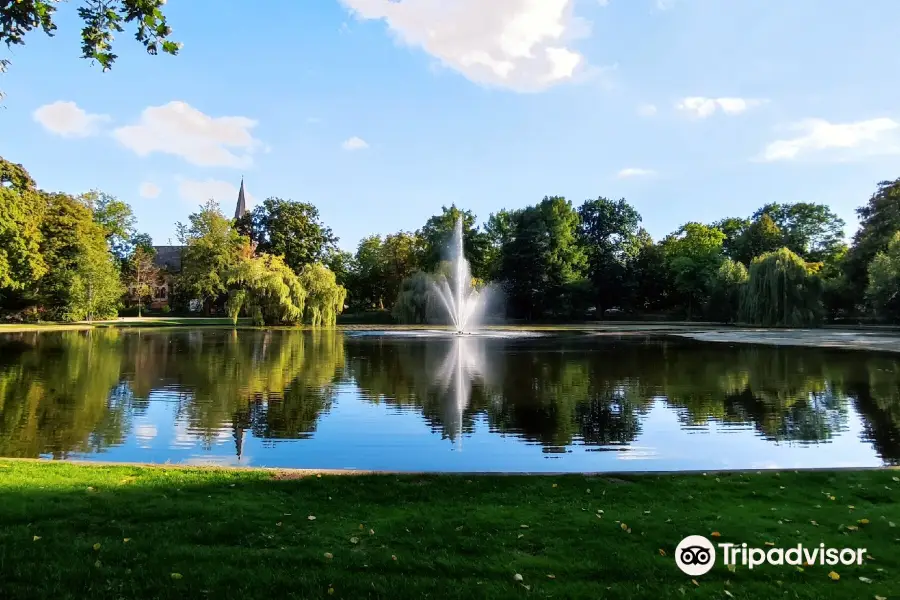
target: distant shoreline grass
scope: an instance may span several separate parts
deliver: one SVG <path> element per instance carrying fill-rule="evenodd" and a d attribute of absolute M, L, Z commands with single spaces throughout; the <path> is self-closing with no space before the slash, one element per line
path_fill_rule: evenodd
<path fill-rule="evenodd" d="M 20 598 L 392 598 L 519 598 L 528 596 L 566 598 L 888 598 L 900 593 L 900 470 L 864 470 L 641 475 L 316 475 L 309 472 L 0 460 L 0 596 Z M 719 541 L 755 546 L 866 547 L 868 558 L 862 566 L 738 566 L 733 573 L 720 563 L 708 574 L 693 579 L 680 572 L 672 559 L 677 542 L 691 533 Z"/>

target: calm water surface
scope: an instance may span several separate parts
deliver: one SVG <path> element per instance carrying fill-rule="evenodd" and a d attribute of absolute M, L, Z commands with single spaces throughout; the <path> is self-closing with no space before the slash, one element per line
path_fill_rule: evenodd
<path fill-rule="evenodd" d="M 332 332 L 191 330 L 32 333 L 0 335 L 0 456 L 292 467 L 454 471 L 600 471 L 900 465 L 900 356 L 852 351 L 701 343 L 672 337 L 572 335 L 544 335 L 501 338 L 379 335 Z"/>

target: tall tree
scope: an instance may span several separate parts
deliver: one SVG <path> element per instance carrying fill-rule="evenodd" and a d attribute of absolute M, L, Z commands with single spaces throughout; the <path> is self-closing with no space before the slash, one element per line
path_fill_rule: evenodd
<path fill-rule="evenodd" d="M 672 274 L 674 288 L 678 295 L 689 319 L 707 304 L 715 276 L 724 257 L 722 249 L 725 234 L 719 229 L 698 223 L 692 222 L 686 224 L 675 233 L 670 235 L 663 241 L 668 267 Z"/>
<path fill-rule="evenodd" d="M 896 232 L 900 230 L 900 178 L 893 181 L 884 181 L 879 183 L 876 191 L 864 206 L 858 208 L 856 212 L 860 219 L 860 225 L 855 235 L 847 259 L 846 271 L 848 280 L 854 291 L 856 297 L 861 297 L 867 285 L 869 264 L 879 252 L 886 251 Z"/>
<path fill-rule="evenodd" d="M 752 221 L 734 242 L 732 248 L 734 258 L 748 266 L 754 258 L 763 254 L 775 251 L 785 245 L 784 233 L 770 216 L 766 212 L 755 217 Z"/>
<path fill-rule="evenodd" d="M 509 295 L 510 311 L 513 315 L 528 318 L 534 318 L 559 312 L 561 297 L 566 288 L 582 279 L 588 263 L 578 242 L 578 214 L 571 202 L 562 197 L 545 197 L 541 202 L 516 213 L 512 237 L 502 250 L 501 276 Z"/>
<path fill-rule="evenodd" d="M 113 196 L 97 190 L 93 190 L 85 194 L 81 194 L 78 199 L 91 209 L 94 220 L 103 230 L 110 251 L 123 265 L 134 248 L 135 226 L 136 221 L 131 206 Z"/>
<path fill-rule="evenodd" d="M 900 319 L 900 230 L 897 230 L 886 251 L 877 253 L 869 266 L 868 281 L 866 296 L 880 317 L 895 320 Z"/>
<path fill-rule="evenodd" d="M 458 219 L 463 218 L 463 241 L 466 257 L 470 263 L 473 276 L 483 280 L 487 275 L 487 259 L 489 243 L 488 237 L 477 227 L 475 214 L 468 210 L 461 210 L 454 205 L 450 207 L 442 206 L 442 213 L 429 218 L 418 234 L 422 239 L 423 246 L 422 257 L 422 269 L 431 273 L 436 270 L 441 261 L 445 259 L 452 236 Z"/>
<path fill-rule="evenodd" d="M 734 260 L 740 260 L 739 256 L 741 243 L 743 234 L 751 226 L 751 220 L 743 218 L 729 217 L 713 223 L 713 226 L 722 231 L 725 235 L 723 242 L 723 249 L 725 256 Z"/>
<path fill-rule="evenodd" d="M 255 208 L 249 217 L 249 234 L 252 240 L 257 243 L 257 249 L 261 252 L 283 256 L 286 264 L 299 274 L 306 265 L 323 261 L 335 247 L 338 240 L 333 234 L 331 229 L 322 223 L 317 208 L 312 204 L 271 197 Z"/>
<path fill-rule="evenodd" d="M 182 270 L 177 283 L 179 287 L 193 298 L 201 301 L 207 313 L 212 309 L 212 304 L 223 296 L 228 290 L 228 273 L 238 262 L 244 250 L 245 241 L 235 229 L 231 219 L 226 218 L 215 201 L 210 199 L 197 213 L 189 215 L 189 225 L 178 223 L 177 227 L 184 237 L 185 248 L 182 260 Z"/>
<path fill-rule="evenodd" d="M 495 279 L 499 277 L 502 264 L 502 247 L 511 241 L 518 216 L 519 210 L 512 210 L 502 209 L 496 213 L 492 213 L 483 227 L 487 242 L 485 257 L 486 279 Z"/>
<path fill-rule="evenodd" d="M 42 225 L 42 239 L 41 250 L 48 267 L 47 273 L 40 281 L 37 287 L 38 297 L 48 310 L 50 316 L 62 320 L 79 320 L 87 318 L 106 318 L 115 316 L 124 290 L 121 282 L 118 268 L 108 250 L 104 229 L 94 221 L 90 209 L 81 202 L 67 195 L 58 194 L 43 194 L 46 204 Z"/>
<path fill-rule="evenodd" d="M 226 311 L 236 324 L 241 312 L 247 313 L 256 325 L 294 325 L 302 322 L 308 294 L 299 277 L 291 268 L 286 265 L 282 257 L 263 253 L 254 256 L 248 246 L 244 246 L 235 261 L 226 268 L 222 275 L 223 283 L 230 288 L 228 299 L 225 305 Z"/>
<path fill-rule="evenodd" d="M 35 183 L 22 165 L 12 163 L 0 157 L 0 289 L 22 290 L 35 283 L 46 271 L 46 265 L 40 249 L 42 239 L 41 226 L 45 206 L 43 198 L 36 188 Z"/>
<path fill-rule="evenodd" d="M 107 0 L 103 2 L 92 1 L 77 9 L 78 15 L 84 24 L 81 32 L 82 58 L 98 62 L 104 71 L 110 70 L 118 56 L 112 52 L 112 44 L 115 34 L 124 31 L 124 25 L 135 24 L 135 38 L 152 56 L 162 52 L 175 56 L 181 45 L 169 39 L 171 32 L 162 8 L 167 0 Z M 49 36 L 53 36 L 57 29 L 55 18 L 57 0 L 7 0 L 0 4 L 0 42 L 9 47 L 25 43 L 25 35 L 36 29 L 40 29 Z M 4 58 L 0 63 L 0 72 L 5 71 L 10 63 Z"/>
<path fill-rule="evenodd" d="M 359 242 L 355 257 L 355 261 L 357 268 L 355 275 L 355 289 L 357 297 L 351 299 L 353 304 L 364 310 L 376 309 L 383 310 L 385 306 L 391 299 L 387 297 L 383 275 L 385 271 L 384 254 L 382 250 L 383 242 L 380 235 L 372 235 L 364 238 Z"/>
<path fill-rule="evenodd" d="M 593 294 L 597 304 L 598 312 L 602 315 L 605 308 L 622 305 L 628 297 L 627 275 L 629 264 L 635 257 L 636 250 L 640 247 L 635 241 L 641 219 L 640 214 L 623 199 L 614 201 L 602 197 L 586 201 L 577 209 L 580 218 L 579 237 L 587 259 L 587 275 L 593 285 Z"/>
<path fill-rule="evenodd" d="M 721 264 L 711 285 L 711 293 L 707 317 L 713 320 L 725 322 L 731 322 L 737 319 L 739 312 L 741 299 L 749 276 L 747 269 L 741 262 L 726 258 Z"/>
<path fill-rule="evenodd" d="M 142 316 L 143 305 L 147 298 L 151 296 L 160 279 L 160 270 L 154 263 L 155 253 L 152 249 L 148 250 L 142 246 L 138 246 L 133 253 L 128 262 L 126 282 L 130 293 L 137 303 L 138 317 Z"/>
<path fill-rule="evenodd" d="M 839 249 L 843 241 L 845 222 L 836 215 L 828 206 L 814 203 L 801 202 L 790 204 L 769 203 L 757 210 L 752 219 L 757 220 L 763 215 L 768 215 L 778 227 L 783 236 L 783 245 L 809 262 L 822 262 L 833 256 Z"/>

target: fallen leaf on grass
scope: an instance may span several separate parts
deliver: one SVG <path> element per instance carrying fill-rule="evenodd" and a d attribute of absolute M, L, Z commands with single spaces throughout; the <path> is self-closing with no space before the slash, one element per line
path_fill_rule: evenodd
<path fill-rule="evenodd" d="M 811 523 L 811 524 L 815 526 L 818 526 L 818 523 L 814 520 L 813 520 L 809 522 Z"/>
<path fill-rule="evenodd" d="M 887 600 L 887 598 L 885 597 L 876 595 L 875 597 L 874 595 L 875 600 Z"/>
<path fill-rule="evenodd" d="M 721 536 L 720 532 L 716 531 L 713 531 L 711 534 L 712 537 L 719 537 Z"/>
<path fill-rule="evenodd" d="M 325 558 L 331 560 L 329 559 L 333 559 L 333 554 L 329 552 L 325 552 L 324 555 Z"/>
<path fill-rule="evenodd" d="M 171 579 L 176 580 L 180 580 L 183 578 L 182 574 L 176 572 L 172 572 L 170 575 Z"/>
<path fill-rule="evenodd" d="M 866 577 L 860 576 L 859 579 L 862 582 L 868 584 L 870 584 L 874 581 L 871 579 Z"/>
<path fill-rule="evenodd" d="M 517 539 L 520 539 L 524 537 L 524 534 L 518 534 Z"/>
<path fill-rule="evenodd" d="M 555 579 L 555 575 L 551 574 L 547 574 L 547 578 L 551 579 Z"/>
<path fill-rule="evenodd" d="M 327 591 L 327 592 L 329 595 L 333 595 L 334 593 L 334 589 L 330 587 L 329 587 Z"/>
<path fill-rule="evenodd" d="M 828 573 L 828 577 L 834 581 L 838 581 L 840 579 L 840 575 L 836 572 L 832 571 Z"/>
<path fill-rule="evenodd" d="M 733 573 L 736 572 L 736 566 L 734 563 L 730 563 L 732 564 L 727 565 L 728 570 Z"/>
<path fill-rule="evenodd" d="M 848 509 L 855 509 L 855 506 L 853 505 L 848 505 Z"/>
<path fill-rule="evenodd" d="M 393 561 L 397 561 L 397 559 L 396 555 L 392 555 L 391 558 Z"/>
<path fill-rule="evenodd" d="M 278 527 L 282 526 L 282 522 L 276 522 L 275 526 L 276 525 Z"/>
<path fill-rule="evenodd" d="M 864 525 L 869 524 L 869 520 L 865 518 L 861 519 L 860 518 L 857 522 Z"/>
<path fill-rule="evenodd" d="M 805 569 L 802 567 L 798 566 L 797 565 L 796 570 L 801 573 L 805 572 Z"/>
<path fill-rule="evenodd" d="M 33 542 L 36 542 L 41 539 L 41 536 L 35 536 L 37 535 L 33 536 Z"/>
<path fill-rule="evenodd" d="M 896 527 L 895 523 L 890 521 L 888 522 L 888 526 L 892 528 Z"/>
<path fill-rule="evenodd" d="M 99 551 L 101 547 L 101 545 L 98 541 L 98 543 L 93 544 L 93 548 L 95 551 Z"/>
<path fill-rule="evenodd" d="M 724 590 L 724 593 L 729 597 L 733 597 L 733 596 L 728 590 Z"/>
<path fill-rule="evenodd" d="M 623 523 L 621 523 L 620 526 L 622 530 L 627 530 L 628 528 L 627 524 Z"/>
<path fill-rule="evenodd" d="M 307 517 L 309 521 L 313 521 L 317 519 L 316 518 L 314 515 L 310 515 Z"/>
<path fill-rule="evenodd" d="M 764 541 L 764 545 L 769 546 L 774 546 L 776 545 L 772 542 L 767 542 L 769 541 L 765 542 Z"/>
<path fill-rule="evenodd" d="M 353 544 L 357 544 L 359 543 L 359 539 L 356 537 L 352 537 L 348 540 Z"/>
<path fill-rule="evenodd" d="M 100 568 L 102 565 L 101 561 L 99 559 L 95 561 L 94 565 L 96 568 Z"/>
<path fill-rule="evenodd" d="M 552 485 L 553 488 L 556 488 L 557 486 L 556 482 L 555 484 L 554 482 Z"/>
<path fill-rule="evenodd" d="M 526 524 L 522 524 L 521 523 L 520 528 L 526 529 L 524 528 L 528 528 L 530 527 Z"/>
<path fill-rule="evenodd" d="M 375 533 L 376 532 L 372 529 L 369 530 L 369 535 L 374 535 Z"/>
<path fill-rule="evenodd" d="M 131 540 L 131 538 L 123 538 L 123 543 L 129 543 Z"/>
<path fill-rule="evenodd" d="M 521 574 L 515 573 L 513 579 L 515 580 L 513 581 L 521 582 L 523 581 L 523 577 Z"/>
<path fill-rule="evenodd" d="M 857 526 L 853 525 L 845 527 L 850 531 L 857 531 L 859 528 Z"/>
<path fill-rule="evenodd" d="M 659 549 L 658 551 L 661 557 L 662 556 L 666 556 L 666 553 L 664 549 Z"/>
<path fill-rule="evenodd" d="M 835 496 L 833 496 L 829 495 L 828 498 L 829 500 L 834 501 L 836 499 Z"/>
<path fill-rule="evenodd" d="M 897 476 L 891 478 L 895 482 L 900 482 L 900 477 L 895 477 Z"/>
<path fill-rule="evenodd" d="M 694 585 L 699 587 L 699 583 L 695 580 L 697 579 L 692 579 L 691 581 Z"/>

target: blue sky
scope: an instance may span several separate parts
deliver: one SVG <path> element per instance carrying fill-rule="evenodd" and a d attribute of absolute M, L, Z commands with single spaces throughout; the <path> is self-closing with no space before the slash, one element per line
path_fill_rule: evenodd
<path fill-rule="evenodd" d="M 0 115 L 0 156 L 25 164 L 42 188 L 77 193 L 96 187 L 130 202 L 143 229 L 159 244 L 174 236 L 174 226 L 208 197 L 215 197 L 230 214 L 242 174 L 254 202 L 272 195 L 314 203 L 348 250 L 364 235 L 416 229 L 443 206 L 456 202 L 486 220 L 490 212 L 535 203 L 545 195 L 563 195 L 577 203 L 599 196 L 624 197 L 639 210 L 650 233 L 657 239 L 689 220 L 709 222 L 725 216 L 744 216 L 766 202 L 812 201 L 830 204 L 855 229 L 854 209 L 865 202 L 878 181 L 900 176 L 900 57 L 895 42 L 900 3 L 895 0 L 457 0 L 369 0 L 265 1 L 170 0 L 166 7 L 175 40 L 184 44 L 180 57 L 146 57 L 127 31 L 117 39 L 118 62 L 109 74 L 79 58 L 77 2 L 60 5 L 56 38 L 34 33 L 9 55 L 13 62 L 0 86 L 8 95 Z"/>

